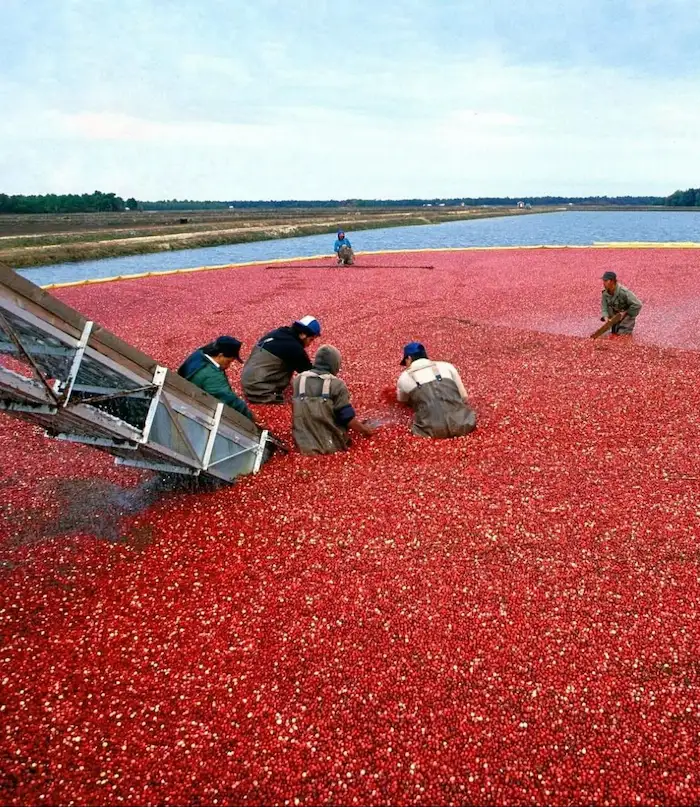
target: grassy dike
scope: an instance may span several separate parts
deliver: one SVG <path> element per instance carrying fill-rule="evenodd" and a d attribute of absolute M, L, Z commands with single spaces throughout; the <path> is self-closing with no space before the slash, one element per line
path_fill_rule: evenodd
<path fill-rule="evenodd" d="M 362 230 L 404 226 L 427 225 L 453 221 L 528 214 L 552 211 L 554 208 L 535 208 L 527 210 L 512 208 L 488 209 L 453 209 L 421 209 L 408 212 L 358 211 L 337 210 L 331 215 L 310 214 L 293 221 L 281 217 L 261 223 L 260 218 L 252 218 L 248 221 L 239 217 L 232 221 L 204 222 L 187 226 L 166 225 L 150 228 L 112 230 L 100 229 L 69 233 L 15 235 L 0 239 L 0 261 L 15 268 L 22 268 L 176 250 L 218 246 L 311 235 L 335 233 L 339 220 L 352 233 Z"/>

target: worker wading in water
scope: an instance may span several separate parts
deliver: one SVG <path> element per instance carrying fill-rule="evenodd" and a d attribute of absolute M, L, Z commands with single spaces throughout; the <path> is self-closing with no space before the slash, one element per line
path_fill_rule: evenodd
<path fill-rule="evenodd" d="M 248 401 L 255 403 L 282 403 L 284 390 L 288 387 L 295 372 L 300 373 L 310 369 L 312 365 L 305 349 L 322 333 L 320 323 L 313 316 L 305 316 L 289 326 L 284 326 L 271 331 L 260 339 L 252 351 L 242 370 L 241 379 L 244 394 Z"/>
<path fill-rule="evenodd" d="M 352 265 L 354 262 L 354 253 L 350 241 L 346 237 L 344 232 L 341 229 L 337 234 L 337 238 L 334 244 L 334 251 L 337 255 L 337 263 L 340 265 Z"/>
<path fill-rule="evenodd" d="M 400 402 L 407 403 L 414 411 L 413 434 L 424 437 L 441 438 L 448 438 L 466 435 L 476 428 L 476 414 L 468 405 L 466 391 L 456 368 L 447 362 L 436 362 L 429 360 L 425 347 L 420 342 L 412 342 L 404 346 L 401 364 L 407 368 L 399 377 L 397 387 L 397 397 Z"/>
<path fill-rule="evenodd" d="M 177 373 L 198 387 L 255 422 L 255 417 L 246 404 L 232 389 L 226 375 L 226 371 L 234 360 L 241 362 L 240 354 L 241 342 L 233 337 L 229 336 L 220 336 L 215 341 L 204 346 L 193 352 L 178 369 Z"/>
<path fill-rule="evenodd" d="M 618 282 L 616 273 L 612 271 L 606 271 L 602 276 L 604 288 L 602 292 L 601 322 L 607 321 L 619 313 L 623 314 L 620 322 L 612 326 L 612 334 L 619 335 L 632 335 L 636 322 L 636 318 L 642 309 L 642 304 L 635 294 Z"/>
<path fill-rule="evenodd" d="M 363 436 L 370 436 L 374 430 L 358 420 L 345 383 L 337 377 L 341 364 L 341 353 L 332 345 L 321 345 L 316 352 L 312 369 L 302 373 L 293 380 L 293 437 L 302 454 L 330 454 L 347 449 L 349 444 L 348 429 L 352 430 Z"/>

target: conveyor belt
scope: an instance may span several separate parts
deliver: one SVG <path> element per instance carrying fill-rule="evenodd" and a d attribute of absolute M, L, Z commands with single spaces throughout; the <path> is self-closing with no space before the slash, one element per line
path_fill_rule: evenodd
<path fill-rule="evenodd" d="M 189 475 L 204 475 L 230 481 L 243 474 L 256 473 L 274 449 L 274 438 L 247 419 L 82 315 L 8 268 L 0 265 L 0 411 L 45 427 L 47 436 L 90 445 L 113 454 L 119 464 Z"/>

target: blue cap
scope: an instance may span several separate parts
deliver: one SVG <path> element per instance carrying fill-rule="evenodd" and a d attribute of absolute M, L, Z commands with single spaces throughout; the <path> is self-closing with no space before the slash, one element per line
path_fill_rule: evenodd
<path fill-rule="evenodd" d="M 421 358 L 427 358 L 427 353 L 423 344 L 415 341 L 405 345 L 403 349 L 403 358 L 400 364 L 405 366 L 408 358 L 413 360 Z"/>
<path fill-rule="evenodd" d="M 311 315 L 308 315 L 294 321 L 294 325 L 298 326 L 303 332 L 311 336 L 320 336 L 321 332 L 321 326 L 319 321 Z"/>
<path fill-rule="evenodd" d="M 615 272 L 611 271 L 605 271 L 601 279 L 605 281 L 610 280 L 616 281 L 617 280 L 617 276 Z"/>
<path fill-rule="evenodd" d="M 338 236 L 346 234 L 344 232 L 344 230 L 340 229 L 342 230 L 338 230 L 337 233 Z"/>

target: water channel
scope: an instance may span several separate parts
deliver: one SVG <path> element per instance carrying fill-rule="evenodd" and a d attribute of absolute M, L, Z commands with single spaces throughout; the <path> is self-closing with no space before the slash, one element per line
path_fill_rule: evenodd
<path fill-rule="evenodd" d="M 700 242 L 700 212 L 674 211 L 586 212 L 563 210 L 558 212 L 460 221 L 439 224 L 356 231 L 348 228 L 347 233 L 356 251 L 483 246 L 589 245 L 599 242 Z M 332 253 L 334 235 L 315 235 L 241 244 L 173 251 L 23 269 L 19 272 L 40 285 L 146 272 L 155 272 L 209 265 L 271 260 Z"/>

